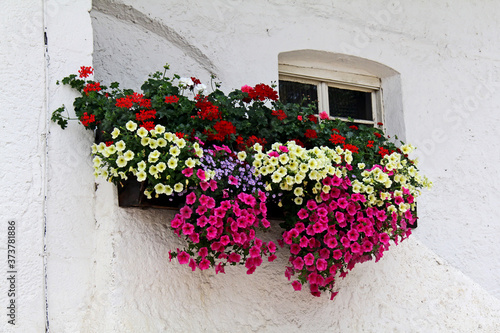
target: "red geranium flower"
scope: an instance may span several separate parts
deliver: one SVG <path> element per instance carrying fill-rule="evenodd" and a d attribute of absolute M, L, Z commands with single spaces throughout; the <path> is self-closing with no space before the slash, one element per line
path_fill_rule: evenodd
<path fill-rule="evenodd" d="M 307 131 L 306 129 L 305 136 L 308 138 L 312 139 L 317 138 L 317 133 L 316 131 L 312 129 L 308 129 Z"/>
<path fill-rule="evenodd" d="M 330 141 L 334 144 L 344 144 L 346 139 L 346 138 L 338 134 L 332 134 L 330 139 L 328 140 Z"/>
<path fill-rule="evenodd" d="M 89 66 L 90 67 L 81 66 L 80 70 L 78 70 L 79 76 L 81 78 L 85 78 L 93 74 L 93 68 Z"/>
<path fill-rule="evenodd" d="M 359 152 L 359 148 L 357 146 L 350 144 L 344 144 L 343 147 L 345 149 L 347 149 L 354 153 L 358 153 Z"/>

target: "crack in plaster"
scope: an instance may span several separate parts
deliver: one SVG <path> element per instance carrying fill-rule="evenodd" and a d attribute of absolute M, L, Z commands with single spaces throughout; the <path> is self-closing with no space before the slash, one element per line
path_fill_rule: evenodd
<path fill-rule="evenodd" d="M 167 40 L 185 52 L 189 56 L 195 60 L 211 73 L 217 72 L 217 68 L 208 57 L 200 49 L 193 45 L 184 37 L 170 27 L 155 19 L 149 17 L 145 14 L 131 6 L 116 1 L 100 0 L 94 0 L 92 3 L 92 9 L 102 13 L 116 18 L 120 20 L 130 22 L 139 26 Z"/>

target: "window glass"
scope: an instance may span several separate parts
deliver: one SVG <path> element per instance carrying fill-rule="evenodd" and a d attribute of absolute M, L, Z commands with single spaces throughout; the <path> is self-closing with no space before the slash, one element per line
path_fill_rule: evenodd
<path fill-rule="evenodd" d="M 373 120 L 372 113 L 371 93 L 353 90 L 342 89 L 333 87 L 328 87 L 328 100 L 330 116 L 339 117 L 367 120 Z"/>
<path fill-rule="evenodd" d="M 293 103 L 302 104 L 305 98 L 305 104 L 315 104 L 317 110 L 318 93 L 317 90 L 317 85 L 289 81 L 279 80 L 279 93 L 281 101 L 285 104 L 289 103 Z"/>

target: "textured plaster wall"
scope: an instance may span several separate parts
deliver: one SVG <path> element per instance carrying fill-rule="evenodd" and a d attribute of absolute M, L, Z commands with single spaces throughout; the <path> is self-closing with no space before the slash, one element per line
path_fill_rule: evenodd
<path fill-rule="evenodd" d="M 27 332 L 43 331 L 44 323 L 43 237 L 44 204 L 43 199 L 46 177 L 44 166 L 46 122 L 45 79 L 45 63 L 43 41 L 42 3 L 38 1 L 26 1 L 19 3 L 7 2 L 2 4 L 0 31 L 2 38 L 0 49 L 0 81 L 2 85 L 0 96 L 0 138 L 2 153 L 0 160 L 0 253 L 1 259 L 0 282 L 0 332 L 11 332 L 15 329 Z M 10 219 L 16 222 L 16 271 L 16 326 L 8 324 L 7 307 L 11 298 L 7 296 L 10 285 L 7 280 L 7 223 Z"/>
<path fill-rule="evenodd" d="M 97 266 L 108 278 L 97 291 L 90 321 L 105 320 L 100 324 L 108 330 L 257 332 L 308 331 L 375 332 L 500 331 L 500 259 L 494 254 L 500 231 L 497 200 L 500 187 L 497 176 L 499 148 L 484 149 L 486 144 L 495 141 L 500 98 L 494 94 L 499 66 L 497 24 L 493 14 L 500 6 L 490 1 L 478 6 L 462 1 L 439 5 L 429 1 L 405 2 L 366 1 L 334 4 L 326 1 L 271 1 L 267 2 L 217 1 L 206 2 L 122 1 L 95 0 L 92 13 L 95 49 L 94 60 L 97 78 L 106 82 L 117 80 L 136 89 L 150 72 L 161 68 L 166 61 L 172 64 L 172 72 L 185 76 L 197 75 L 208 83 L 208 75 L 215 71 L 226 89 L 277 80 L 277 57 L 280 52 L 303 49 L 312 49 L 349 54 L 379 62 L 400 72 L 407 140 L 420 147 L 421 168 L 435 181 L 435 189 L 425 193 L 419 205 L 419 226 L 413 238 L 390 251 L 380 262 L 360 265 L 344 280 L 339 283 L 340 293 L 334 302 L 291 291 L 280 269 L 287 259 L 283 251 L 276 264 L 268 264 L 249 277 L 240 269 L 228 269 L 226 275 L 196 272 L 168 260 L 168 250 L 183 245 L 165 226 L 170 216 L 163 211 L 124 209 L 108 206 L 117 200 L 113 186 L 102 183 L 96 193 L 96 219 L 100 227 Z"/>
<path fill-rule="evenodd" d="M 1 78 L 4 89 L 0 95 L 0 137 L 5 153 L 1 163 L 0 225 L 13 218 L 18 222 L 18 325 L 13 327 L 0 320 L 0 331 L 41 332 L 47 324 L 52 332 L 170 332 L 495 332 L 500 331 L 500 261 L 495 247 L 500 234 L 498 198 L 500 149 L 494 145 L 499 119 L 498 74 L 500 68 L 498 26 L 494 16 L 500 5 L 492 1 L 475 4 L 465 1 L 437 3 L 429 1 L 407 2 L 359 1 L 351 3 L 322 1 L 184 1 L 138 0 L 134 1 L 86 0 L 21 1 L 8 3 L 2 13 Z M 125 87 L 138 88 L 148 73 L 170 62 L 174 73 L 199 76 L 206 84 L 214 71 L 224 83 L 224 89 L 277 80 L 277 54 L 297 49 L 312 49 L 348 54 L 376 61 L 399 71 L 407 139 L 419 147 L 423 171 L 433 179 L 436 187 L 423 195 L 419 204 L 419 227 L 412 238 L 391 249 L 379 263 L 370 262 L 360 265 L 338 284 L 340 292 L 335 301 L 310 296 L 307 292 L 294 292 L 281 271 L 287 259 L 285 251 L 248 277 L 242 268 L 228 268 L 225 275 L 195 271 L 168 260 L 168 251 L 183 244 L 167 227 L 171 212 L 118 208 L 114 185 L 93 179 L 89 147 L 93 136 L 74 121 L 65 131 L 47 121 L 51 111 L 63 104 L 70 106 L 75 95 L 69 88 L 54 85 L 56 80 L 94 62 L 97 80 L 122 82 Z M 3 281 L 0 285 L 0 308 L 7 304 Z M 0 231 L 0 252 L 5 253 L 6 231 Z M 44 26 L 48 36 L 48 51 L 44 50 Z"/>

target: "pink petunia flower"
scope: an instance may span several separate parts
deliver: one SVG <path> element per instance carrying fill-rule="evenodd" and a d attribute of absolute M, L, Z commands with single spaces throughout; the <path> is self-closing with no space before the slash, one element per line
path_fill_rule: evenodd
<path fill-rule="evenodd" d="M 233 253 L 230 254 L 228 258 L 228 262 L 236 263 L 240 262 L 241 256 L 238 254 L 233 252 Z"/>
<path fill-rule="evenodd" d="M 274 157 L 279 157 L 279 153 L 275 151 L 272 151 L 268 153 L 269 156 Z"/>
<path fill-rule="evenodd" d="M 333 251 L 332 256 L 335 260 L 337 260 L 341 258 L 342 256 L 342 251 L 338 249 L 337 249 Z"/>
<path fill-rule="evenodd" d="M 292 283 L 292 285 L 295 291 L 300 291 L 302 289 L 302 285 L 299 281 L 295 280 Z"/>
<path fill-rule="evenodd" d="M 205 247 L 201 248 L 198 252 L 198 255 L 203 258 L 207 256 L 208 255 L 208 251 L 207 247 Z"/>
<path fill-rule="evenodd" d="M 316 266 L 318 270 L 318 271 L 322 271 L 326 270 L 326 269 L 328 265 L 327 266 L 327 261 L 325 259 L 321 259 L 321 258 L 316 261 Z"/>
<path fill-rule="evenodd" d="M 190 177 L 193 175 L 193 169 L 191 168 L 186 168 L 181 171 L 183 175 L 184 175 L 189 178 Z"/>
<path fill-rule="evenodd" d="M 314 264 L 314 258 L 313 254 L 309 253 L 305 256 L 304 257 L 304 261 L 307 266 L 310 266 Z"/>
<path fill-rule="evenodd" d="M 180 211 L 181 216 L 185 219 L 189 219 L 191 217 L 192 213 L 192 209 L 190 207 L 186 206 L 185 206 L 181 208 Z"/>
<path fill-rule="evenodd" d="M 215 271 L 217 275 L 219 272 L 225 274 L 224 266 L 220 261 L 219 264 L 216 266 Z"/>
<path fill-rule="evenodd" d="M 186 204 L 191 205 L 195 203 L 196 199 L 196 194 L 193 192 L 189 193 L 186 197 Z"/>
<path fill-rule="evenodd" d="M 194 232 L 194 227 L 193 225 L 189 223 L 185 223 L 182 227 L 183 234 L 188 235 L 189 235 Z"/>
<path fill-rule="evenodd" d="M 298 270 L 302 270 L 304 265 L 304 260 L 300 257 L 298 257 L 294 259 L 292 263 L 294 268 L 294 269 Z"/>
<path fill-rule="evenodd" d="M 199 179 L 201 180 L 205 180 L 206 178 L 205 171 L 201 169 L 198 169 L 196 174 Z"/>
<path fill-rule="evenodd" d="M 298 217 L 302 220 L 306 219 L 309 215 L 306 209 L 302 208 L 303 209 L 300 209 L 298 213 L 297 212 Z"/>
<path fill-rule="evenodd" d="M 238 178 L 235 177 L 231 175 L 228 178 L 229 184 L 234 185 L 238 185 L 239 181 Z"/>
<path fill-rule="evenodd" d="M 279 148 L 279 150 L 285 153 L 287 153 L 289 151 L 287 147 L 282 145 L 280 145 Z"/>
<path fill-rule="evenodd" d="M 256 246 L 254 246 L 250 248 L 249 253 L 251 257 L 251 258 L 255 258 L 260 256 L 260 252 L 261 252 L 260 248 Z"/>
<path fill-rule="evenodd" d="M 190 256 L 189 254 L 184 251 L 181 251 L 178 255 L 177 257 L 180 264 L 187 264 L 189 262 Z"/>
<path fill-rule="evenodd" d="M 320 113 L 319 112 L 319 116 L 321 120 L 324 120 L 329 119 L 329 116 L 327 112 L 325 111 L 324 111 Z"/>
<path fill-rule="evenodd" d="M 190 259 L 189 263 L 189 267 L 193 270 L 191 271 L 195 271 L 197 266 L 196 267 L 196 262 L 192 259 Z"/>
<path fill-rule="evenodd" d="M 209 268 L 210 268 L 210 261 L 207 259 L 205 258 L 200 261 L 199 266 L 200 270 L 205 270 Z"/>
<path fill-rule="evenodd" d="M 300 251 L 301 249 L 299 245 L 294 243 L 295 244 L 291 244 L 290 251 L 291 254 L 297 255 Z"/>

